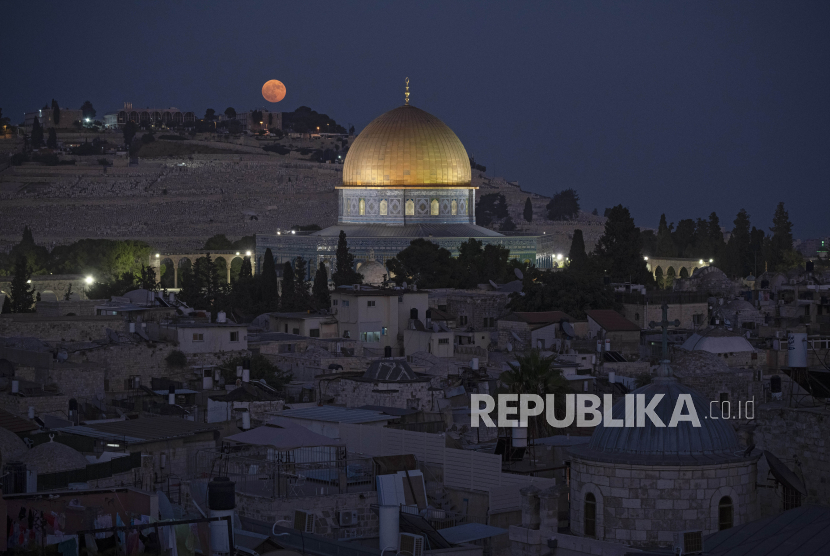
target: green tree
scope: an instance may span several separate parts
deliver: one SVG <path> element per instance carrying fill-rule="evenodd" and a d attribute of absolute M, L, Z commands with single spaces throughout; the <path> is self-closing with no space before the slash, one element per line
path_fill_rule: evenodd
<path fill-rule="evenodd" d="M 271 249 L 267 247 L 263 259 L 262 268 L 260 274 L 260 300 L 263 312 L 274 311 L 278 311 L 280 307 L 280 302 L 279 287 L 274 258 Z M 250 260 L 248 264 L 250 266 Z"/>
<path fill-rule="evenodd" d="M 136 289 L 136 276 L 131 272 L 124 272 L 119 277 L 104 281 L 98 280 L 86 288 L 86 296 L 90 299 L 109 299 L 114 296 L 122 296 L 128 292 Z"/>
<path fill-rule="evenodd" d="M 308 262 L 302 257 L 295 258 L 295 273 L 294 278 L 295 294 L 294 298 L 295 310 L 304 311 L 312 309 L 314 304 L 309 289 L 309 285 L 306 279 L 308 272 Z"/>
<path fill-rule="evenodd" d="M 11 312 L 18 313 L 27 313 L 34 312 L 35 290 L 30 281 L 32 273 L 25 255 L 18 255 L 15 260 L 14 269 L 10 286 L 11 304 Z"/>
<path fill-rule="evenodd" d="M 733 229 L 728 242 L 726 250 L 727 255 L 719 266 L 719 268 L 731 276 L 735 276 L 746 277 L 753 273 L 753 255 L 751 251 L 751 232 L 750 217 L 745 209 L 741 209 L 737 214 L 733 224 Z"/>
<path fill-rule="evenodd" d="M 523 215 L 524 219 L 528 222 L 532 222 L 533 213 L 533 209 L 531 199 L 527 197 L 524 208 Z"/>
<path fill-rule="evenodd" d="M 767 260 L 771 271 L 783 271 L 792 267 L 792 264 L 795 259 L 792 257 L 793 245 L 792 224 L 782 202 L 778 202 L 773 219 L 773 225 L 770 229 L 772 234 L 769 240 Z"/>
<path fill-rule="evenodd" d="M 584 319 L 587 310 L 596 309 L 617 309 L 613 291 L 609 285 L 605 285 L 602 274 L 594 268 L 592 263 L 583 268 L 570 267 L 558 272 L 547 272 L 532 268 L 527 269 L 524 274 L 521 294 L 517 293 L 511 294 L 508 307 L 515 311 L 526 311 L 530 312 L 560 310 L 577 319 Z"/>
<path fill-rule="evenodd" d="M 32 148 L 36 149 L 42 147 L 44 142 L 44 137 L 43 128 L 40 123 L 38 117 L 35 117 L 34 119 L 30 136 L 30 141 Z"/>
<path fill-rule="evenodd" d="M 453 287 L 455 280 L 454 271 L 457 264 L 448 250 L 422 238 L 412 240 L 409 246 L 387 262 L 387 268 L 394 276 L 394 280 L 398 285 L 405 281 L 423 288 L 438 288 Z"/>
<path fill-rule="evenodd" d="M 575 229 L 568 256 L 570 266 L 574 269 L 583 269 L 588 263 L 588 258 L 585 247 L 582 229 Z"/>
<path fill-rule="evenodd" d="M 296 289 L 294 271 L 291 262 L 286 262 L 283 267 L 282 285 L 281 308 L 281 312 L 291 312 L 296 310 Z"/>
<path fill-rule="evenodd" d="M 223 234 L 217 234 L 206 240 L 203 250 L 230 250 L 234 249 L 233 243 Z"/>
<path fill-rule="evenodd" d="M 750 235 L 750 251 L 752 259 L 753 274 L 757 277 L 759 273 L 764 272 L 768 266 L 766 260 L 767 245 L 768 239 L 763 229 L 758 229 L 753 226 Z"/>
<path fill-rule="evenodd" d="M 648 286 L 652 285 L 653 279 L 647 268 L 642 252 L 642 246 L 639 228 L 636 227 L 628 209 L 618 204 L 610 210 L 606 223 L 604 233 L 598 241 L 595 250 L 595 256 L 600 268 L 611 278 L 612 282 L 626 282 L 630 281 Z"/>
<path fill-rule="evenodd" d="M 579 199 L 577 192 L 574 189 L 570 188 L 559 192 L 554 195 L 546 207 L 548 211 L 548 219 L 556 221 L 569 220 L 577 216 L 580 210 Z"/>
<path fill-rule="evenodd" d="M 516 363 L 508 363 L 509 370 L 503 372 L 500 376 L 500 381 L 511 394 L 529 394 L 538 395 L 544 400 L 546 395 L 554 395 L 554 407 L 560 419 L 564 414 L 558 412 L 565 407 L 565 395 L 572 392 L 569 382 L 563 375 L 561 370 L 554 366 L 555 357 L 543 357 L 538 349 L 532 349 L 525 354 L 516 356 Z M 531 438 L 539 438 L 547 435 L 549 427 L 544 413 L 530 418 L 527 424 Z"/>
<path fill-rule="evenodd" d="M 215 114 L 216 114 L 215 110 L 211 108 L 207 108 L 204 118 L 204 119 L 209 122 L 214 120 L 216 116 Z"/>
<path fill-rule="evenodd" d="M 232 107 L 228 107 L 224 112 L 224 113 L 228 120 L 234 120 L 236 116 L 236 112 L 234 108 Z"/>
<path fill-rule="evenodd" d="M 243 258 L 241 267 L 240 269 L 239 278 L 249 278 L 253 276 L 252 266 L 251 261 L 251 257 L 247 256 Z M 273 265 L 273 258 L 272 260 L 272 267 Z"/>
<path fill-rule="evenodd" d="M 60 108 L 57 101 L 54 99 L 52 99 L 53 122 L 57 127 L 60 123 L 61 115 Z"/>
<path fill-rule="evenodd" d="M 138 131 L 138 127 L 136 123 L 131 120 L 124 125 L 123 132 L 124 141 L 127 146 L 131 146 L 133 139 Z"/>
<path fill-rule="evenodd" d="M 476 207 L 476 221 L 478 225 L 488 226 L 495 220 L 500 220 L 509 216 L 509 214 L 505 197 L 502 193 L 492 193 L 483 195 L 478 199 Z"/>
<path fill-rule="evenodd" d="M 57 144 L 57 138 L 56 131 L 54 127 L 50 127 L 48 132 L 47 147 L 51 149 L 57 149 L 58 145 Z"/>
<path fill-rule="evenodd" d="M 137 278 L 139 288 L 145 289 L 151 291 L 156 292 L 160 290 L 160 284 L 156 278 L 156 273 L 154 267 L 142 265 L 140 272 Z"/>
<path fill-rule="evenodd" d="M 657 234 L 657 246 L 656 256 L 661 257 L 674 257 L 678 254 L 672 237 L 673 225 L 674 224 L 668 225 L 665 214 L 662 214 L 659 222 Z"/>
<path fill-rule="evenodd" d="M 94 119 L 96 115 L 96 111 L 93 106 L 91 102 L 87 99 L 80 108 L 82 112 L 84 120 L 85 119 L 95 120 Z"/>
<path fill-rule="evenodd" d="M 64 295 L 64 301 L 70 301 L 70 300 L 72 296 L 72 285 L 70 282 L 69 284 L 66 291 Z"/>
<path fill-rule="evenodd" d="M 361 284 L 363 280 L 363 276 L 354 269 L 354 256 L 349 249 L 345 232 L 341 230 L 339 236 L 335 257 L 336 267 L 331 278 L 336 288 L 342 285 Z"/>
<path fill-rule="evenodd" d="M 328 286 L 328 279 L 327 270 L 323 262 L 320 262 L 315 274 L 312 289 L 312 293 L 315 305 L 319 309 L 327 309 L 331 306 L 330 297 L 330 292 Z"/>
<path fill-rule="evenodd" d="M 31 230 L 28 226 L 24 226 L 22 241 L 10 249 L 8 260 L 11 265 L 21 255 L 25 257 L 29 267 L 34 274 L 43 274 L 54 271 L 51 268 L 51 257 L 49 251 L 44 247 L 36 244 Z M 12 268 L 8 268 L 10 274 Z"/>
<path fill-rule="evenodd" d="M 694 248 L 695 234 L 696 228 L 694 219 L 685 219 L 679 221 L 672 235 L 678 256 L 685 257 L 690 257 Z"/>
<path fill-rule="evenodd" d="M 517 227 L 510 216 L 507 216 L 504 220 L 499 227 L 499 231 L 514 231 Z"/>

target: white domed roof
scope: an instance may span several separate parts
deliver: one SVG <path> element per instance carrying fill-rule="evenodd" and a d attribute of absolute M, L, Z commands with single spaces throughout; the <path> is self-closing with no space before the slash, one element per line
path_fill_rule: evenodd
<path fill-rule="evenodd" d="M 691 335 L 683 344 L 681 348 L 688 351 L 706 351 L 712 353 L 727 353 L 754 352 L 755 350 L 745 337 L 719 328 L 712 328 Z"/>
<path fill-rule="evenodd" d="M 38 473 L 52 473 L 73 470 L 82 469 L 86 467 L 88 462 L 84 456 L 76 450 L 64 444 L 58 442 L 50 441 L 31 448 L 22 458 L 22 462 L 28 466 L 36 468 Z"/>
<path fill-rule="evenodd" d="M 19 461 L 27 451 L 27 446 L 18 435 L 4 428 L 0 427 L 0 462 L 7 463 L 13 461 Z"/>
<path fill-rule="evenodd" d="M 378 286 L 382 285 L 384 275 L 389 273 L 383 264 L 375 260 L 371 260 L 362 264 L 358 269 L 358 271 L 363 277 L 363 284 Z"/>

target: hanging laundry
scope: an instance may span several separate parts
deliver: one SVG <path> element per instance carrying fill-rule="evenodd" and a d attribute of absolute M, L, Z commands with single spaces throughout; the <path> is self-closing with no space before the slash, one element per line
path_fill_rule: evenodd
<path fill-rule="evenodd" d="M 177 546 L 178 556 L 194 556 L 194 551 L 195 541 L 190 524 L 175 525 L 175 531 L 177 542 Z"/>
<path fill-rule="evenodd" d="M 84 540 L 88 556 L 98 556 L 98 549 L 95 537 L 91 534 L 84 534 Z"/>
<path fill-rule="evenodd" d="M 78 543 L 77 536 L 72 536 L 63 541 L 58 544 L 58 552 L 63 556 L 78 556 Z"/>

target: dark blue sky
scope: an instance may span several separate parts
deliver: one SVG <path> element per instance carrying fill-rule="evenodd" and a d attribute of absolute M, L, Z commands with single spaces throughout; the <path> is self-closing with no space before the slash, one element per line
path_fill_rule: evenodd
<path fill-rule="evenodd" d="M 238 110 L 267 105 L 259 93 L 263 82 L 276 77 L 287 85 L 287 98 L 277 106 L 288 111 L 304 104 L 358 129 L 403 101 L 403 78 L 411 78 L 412 104 L 435 114 L 454 129 L 472 156 L 502 177 L 520 181 L 523 188 L 548 194 L 573 186 L 579 193 L 585 210 L 622 203 L 630 208 L 639 226 L 656 227 L 661 211 L 672 221 L 716 212 L 729 227 L 738 209 L 747 208 L 755 225 L 769 228 L 776 202 L 785 201 L 799 238 L 829 235 L 830 142 L 830 2 L 446 2 L 110 2 L 27 2 L 2 3 L 0 107 L 18 123 L 26 111 L 56 99 L 73 109 L 89 98 L 101 115 L 129 100 L 137 106 L 175 106 L 202 114 L 208 106 L 222 112 L 229 104 Z"/>

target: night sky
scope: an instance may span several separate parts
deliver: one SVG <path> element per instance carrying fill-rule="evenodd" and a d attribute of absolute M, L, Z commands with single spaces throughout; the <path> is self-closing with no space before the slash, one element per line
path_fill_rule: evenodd
<path fill-rule="evenodd" d="M 769 228 L 776 202 L 785 201 L 798 238 L 829 236 L 828 197 L 830 186 L 830 2 L 477 2 L 180 2 L 2 2 L 0 106 L 13 123 L 22 122 L 24 113 L 57 99 L 63 107 L 78 108 L 88 98 L 100 117 L 130 100 L 136 108 L 174 106 L 203 115 L 206 108 L 243 110 L 267 106 L 259 91 L 266 79 L 279 79 L 287 85 L 287 98 L 274 108 L 289 111 L 305 104 L 359 130 L 376 116 L 403 103 L 404 77 L 411 78 L 412 104 L 441 118 L 457 133 L 471 155 L 497 175 L 519 181 L 523 188 L 548 195 L 571 186 L 579 192 L 584 211 L 624 203 L 640 226 L 655 227 L 663 211 L 671 221 L 707 216 L 714 209 L 730 230 L 737 210 L 747 208 L 755 225 Z"/>

